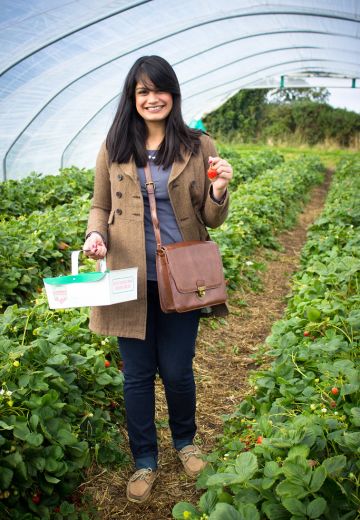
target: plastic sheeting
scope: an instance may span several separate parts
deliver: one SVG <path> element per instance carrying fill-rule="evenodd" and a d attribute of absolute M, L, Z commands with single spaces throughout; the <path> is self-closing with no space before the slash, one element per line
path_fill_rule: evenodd
<path fill-rule="evenodd" d="M 60 167 L 73 165 L 91 167 L 112 120 L 125 76 L 135 60 L 141 55 L 158 54 L 167 59 L 174 67 L 181 83 L 184 118 L 189 122 L 200 118 L 220 105 L 241 88 L 280 86 L 280 77 L 285 76 L 288 85 L 310 84 L 307 76 L 330 78 L 339 82 L 347 78 L 348 86 L 360 77 L 360 2 L 356 0 L 294 0 L 251 0 L 139 0 L 135 1 L 117 0 L 1 0 L 0 44 L 1 134 L 0 152 L 3 159 L 0 178 L 20 178 L 32 171 L 55 174 Z"/>

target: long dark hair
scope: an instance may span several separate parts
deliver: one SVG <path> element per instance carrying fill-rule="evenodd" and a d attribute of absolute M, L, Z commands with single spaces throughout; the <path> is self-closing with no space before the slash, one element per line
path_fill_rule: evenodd
<path fill-rule="evenodd" d="M 128 162 L 133 156 L 137 166 L 144 166 L 147 161 L 146 147 L 147 127 L 142 117 L 138 114 L 135 104 L 135 88 L 138 82 L 150 82 L 158 89 L 172 94 L 173 102 L 173 107 L 166 121 L 165 136 L 157 154 L 155 164 L 162 164 L 164 168 L 170 167 L 174 161 L 182 159 L 182 149 L 188 150 L 193 154 L 197 154 L 200 144 L 200 131 L 189 128 L 183 120 L 181 109 L 181 96 L 179 83 L 176 75 L 170 64 L 164 59 L 156 55 L 140 57 L 131 68 L 126 78 L 115 117 L 107 136 L 106 143 L 110 161 L 119 163 Z"/>

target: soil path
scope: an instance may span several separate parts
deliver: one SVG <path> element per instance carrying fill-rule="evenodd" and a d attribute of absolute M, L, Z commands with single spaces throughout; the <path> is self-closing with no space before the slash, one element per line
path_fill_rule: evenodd
<path fill-rule="evenodd" d="M 197 416 L 198 432 L 196 440 L 205 452 L 211 452 L 215 445 L 217 436 L 222 433 L 221 415 L 230 413 L 249 390 L 248 378 L 250 371 L 257 367 L 252 356 L 269 334 L 273 322 L 281 317 L 286 306 L 285 297 L 289 292 L 291 276 L 298 266 L 299 256 L 302 247 L 305 242 L 307 228 L 317 217 L 322 209 L 332 174 L 328 173 L 325 183 L 313 189 L 310 200 L 299 217 L 296 227 L 281 234 L 279 239 L 284 251 L 272 255 L 272 259 L 266 263 L 267 269 L 262 277 L 263 289 L 260 293 L 235 294 L 231 299 L 230 314 L 224 323 L 214 329 L 203 319 L 197 343 L 197 352 L 194 365 L 197 388 Z M 164 394 L 160 382 L 157 382 L 157 419 L 160 457 L 159 464 L 160 473 L 155 485 L 150 499 L 142 506 L 127 502 L 125 495 L 126 483 L 133 470 L 131 466 L 119 471 L 109 471 L 93 467 L 88 473 L 87 482 L 80 486 L 80 491 L 91 495 L 99 511 L 99 519 L 104 520 L 168 520 L 172 518 L 171 511 L 174 504 L 179 501 L 187 501 L 196 503 L 201 493 L 195 490 L 194 482 L 185 475 L 171 443 L 166 419 L 167 415 Z"/>

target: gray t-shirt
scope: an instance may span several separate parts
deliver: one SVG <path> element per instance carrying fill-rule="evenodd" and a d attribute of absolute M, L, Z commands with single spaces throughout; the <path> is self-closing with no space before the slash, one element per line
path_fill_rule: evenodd
<path fill-rule="evenodd" d="M 183 240 L 181 233 L 178 226 L 170 200 L 168 190 L 168 181 L 171 170 L 171 167 L 164 169 L 160 166 L 154 164 L 155 151 L 148 150 L 149 160 L 149 164 L 153 180 L 155 184 L 155 193 L 157 212 L 161 234 L 161 242 L 165 245 Z M 157 281 L 156 268 L 156 244 L 151 216 L 148 196 L 145 184 L 146 182 L 144 168 L 137 168 L 140 181 L 142 194 L 144 202 L 144 214 L 145 236 L 146 250 L 147 272 L 147 280 Z"/>

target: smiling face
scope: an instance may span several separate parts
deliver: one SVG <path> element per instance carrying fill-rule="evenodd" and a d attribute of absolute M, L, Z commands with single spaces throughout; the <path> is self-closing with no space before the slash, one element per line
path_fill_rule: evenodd
<path fill-rule="evenodd" d="M 146 82 L 140 81 L 136 84 L 135 91 L 135 99 L 136 109 L 139 114 L 144 120 L 147 125 L 154 123 L 165 122 L 173 107 L 173 99 L 171 93 L 158 90 L 148 79 Z"/>

